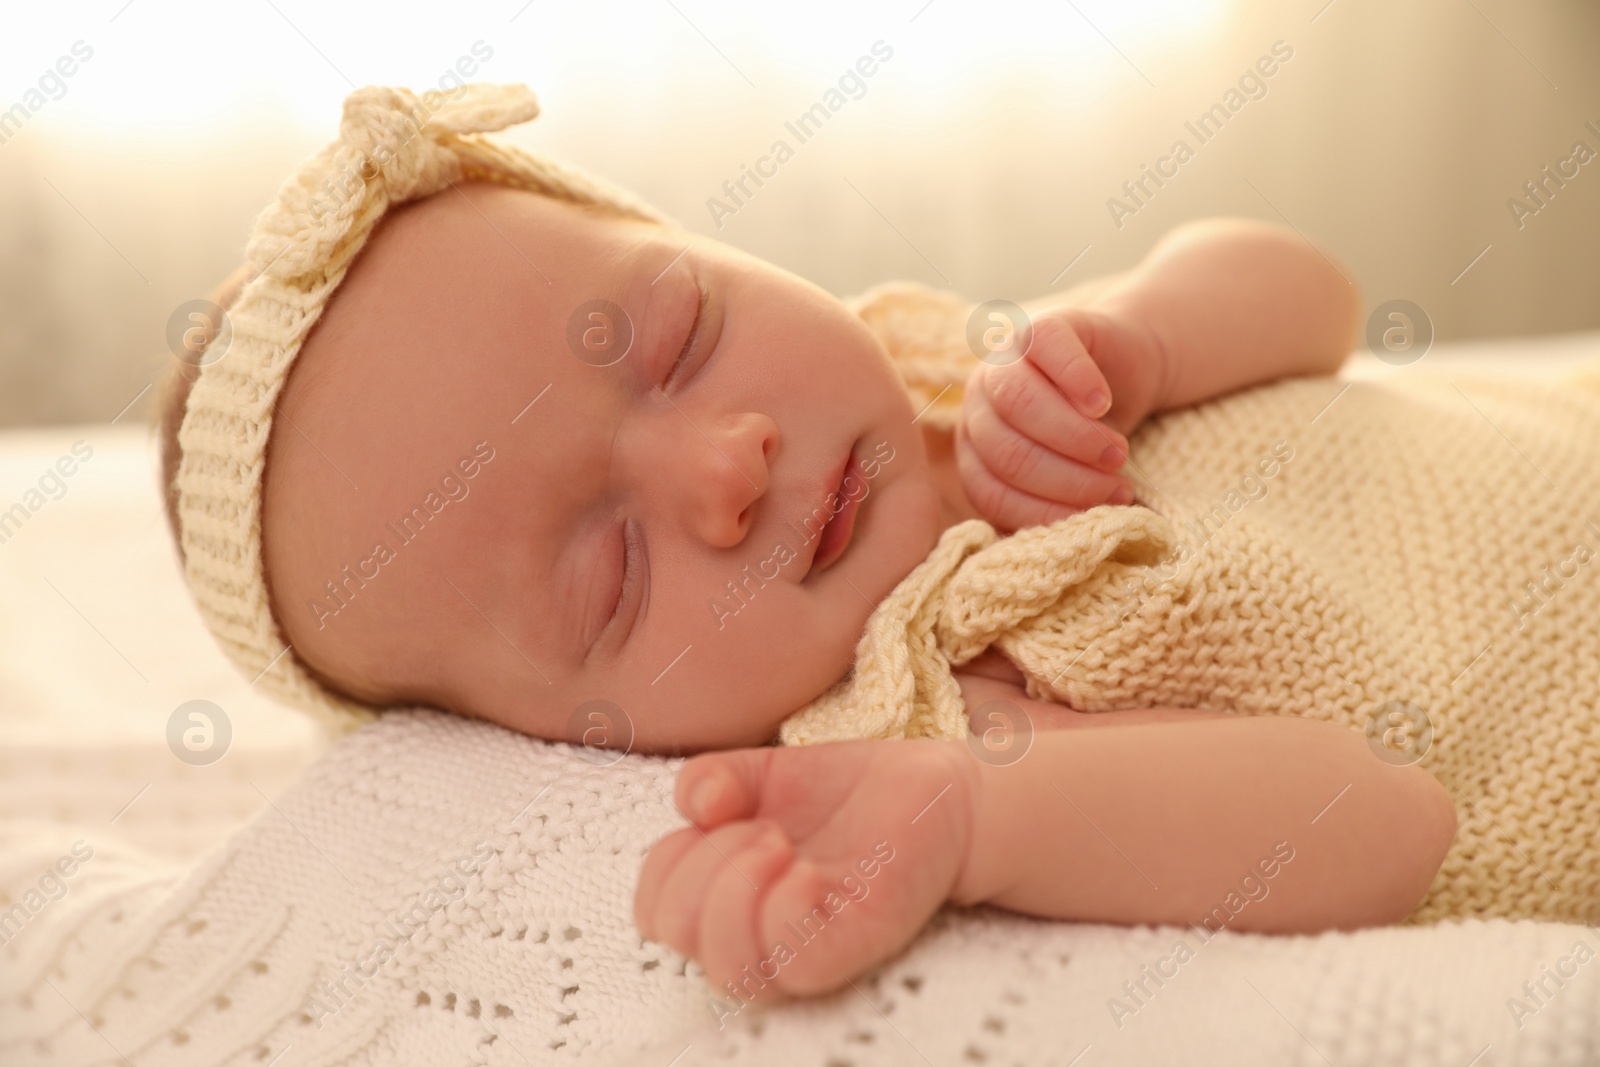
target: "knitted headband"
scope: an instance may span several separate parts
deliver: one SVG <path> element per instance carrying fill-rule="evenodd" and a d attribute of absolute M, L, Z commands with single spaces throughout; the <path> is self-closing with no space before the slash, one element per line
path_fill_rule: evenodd
<path fill-rule="evenodd" d="M 187 577 L 205 621 L 231 660 L 254 684 L 317 715 L 337 733 L 371 718 L 374 709 L 331 691 L 310 675 L 283 637 L 272 613 L 262 564 L 261 503 L 265 453 L 278 397 L 304 340 L 387 208 L 453 188 L 460 181 L 491 180 L 569 202 L 607 207 L 625 215 L 665 224 L 671 221 L 632 195 L 576 169 L 479 135 L 535 119 L 539 104 L 527 86 L 477 84 L 448 93 L 368 86 L 347 96 L 337 139 L 299 167 L 255 223 L 245 251 L 250 278 L 227 313 L 226 326 L 197 359 L 199 369 L 176 435 L 182 455 L 175 479 L 177 523 Z"/>

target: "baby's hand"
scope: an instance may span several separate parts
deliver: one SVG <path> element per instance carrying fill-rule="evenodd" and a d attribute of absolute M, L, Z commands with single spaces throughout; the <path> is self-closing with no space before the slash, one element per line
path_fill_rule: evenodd
<path fill-rule="evenodd" d="M 955 440 L 958 469 L 969 500 L 987 520 L 1006 531 L 1052 522 L 1102 503 L 1131 503 L 1132 484 L 1119 473 L 1129 451 L 1126 436 L 1154 409 L 1163 376 L 1161 347 L 1151 329 L 1123 314 L 1077 307 L 1058 307 L 1038 315 L 1018 342 L 1025 355 L 1007 364 L 980 363 L 969 378 Z"/>
<path fill-rule="evenodd" d="M 701 961 L 715 993 L 736 1010 L 747 1000 L 821 993 L 834 988 L 901 949 L 946 899 L 964 863 L 971 822 L 974 773 L 965 745 L 928 741 L 863 741 L 806 747 L 762 748 L 704 755 L 687 762 L 677 779 L 676 804 L 695 825 L 662 838 L 647 855 L 636 894 L 635 919 L 641 932 Z"/>

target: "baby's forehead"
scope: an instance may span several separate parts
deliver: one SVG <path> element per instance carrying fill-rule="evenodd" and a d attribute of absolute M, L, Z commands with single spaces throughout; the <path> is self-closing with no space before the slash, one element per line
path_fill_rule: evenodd
<path fill-rule="evenodd" d="M 355 396 L 371 397 L 379 381 L 396 379 L 415 390 L 436 388 L 440 382 L 462 384 L 461 373 L 473 366 L 493 374 L 495 363 L 508 367 L 560 342 L 570 308 L 595 293 L 614 292 L 625 286 L 640 248 L 655 239 L 660 227 L 598 214 L 527 191 L 473 182 L 396 209 L 375 230 L 302 347 L 286 390 L 285 403 L 325 396 L 329 404 L 344 406 Z"/>
<path fill-rule="evenodd" d="M 280 399 L 269 445 L 266 540 L 297 541 L 296 552 L 326 570 L 357 550 L 475 450 L 497 450 L 497 477 L 515 466 L 545 496 L 569 489 L 556 474 L 594 437 L 595 414 L 634 370 L 630 364 L 598 371 L 569 352 L 565 335 L 571 312 L 599 294 L 630 303 L 680 304 L 689 286 L 676 276 L 650 284 L 681 246 L 665 227 L 598 216 L 526 191 L 469 185 L 399 209 L 376 230 L 305 343 Z M 648 312 L 641 317 L 641 347 L 654 344 L 664 335 Z M 319 516 L 315 529 L 283 522 L 289 512 Z M 485 516 L 491 494 L 471 512 Z"/>
<path fill-rule="evenodd" d="M 346 565 L 359 571 L 377 543 L 405 544 L 404 566 L 386 568 L 328 628 L 307 636 L 313 641 L 357 642 L 363 626 L 406 614 L 406 604 L 450 602 L 435 578 L 460 565 L 437 554 L 504 538 L 520 491 L 561 486 L 554 465 L 584 429 L 581 394 L 596 387 L 578 375 L 588 369 L 564 350 L 563 329 L 575 293 L 627 286 L 646 227 L 594 216 L 525 191 L 466 186 L 398 210 L 374 232 L 302 348 L 275 410 L 265 477 L 263 548 L 280 613 L 299 611 L 330 582 L 347 582 Z M 517 416 L 547 388 L 567 402 L 534 409 L 539 418 Z M 426 536 L 409 541 L 412 529 L 426 527 Z M 348 658 L 362 651 L 352 643 L 341 654 Z M 470 505 L 453 499 L 471 493 Z"/>
<path fill-rule="evenodd" d="M 559 305 L 569 290 L 589 291 L 619 284 L 632 253 L 663 228 L 599 213 L 534 193 L 485 183 L 469 183 L 394 210 L 376 229 L 329 303 L 326 316 L 336 321 L 353 309 L 381 308 L 392 318 L 410 322 L 450 310 L 439 297 L 448 292 L 458 304 L 475 295 L 481 299 L 462 305 L 463 312 L 512 297 L 525 306 Z"/>

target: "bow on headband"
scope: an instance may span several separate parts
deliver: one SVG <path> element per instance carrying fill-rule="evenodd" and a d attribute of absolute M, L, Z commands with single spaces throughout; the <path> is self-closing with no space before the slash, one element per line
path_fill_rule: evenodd
<path fill-rule="evenodd" d="M 418 94 L 407 88 L 368 86 L 349 94 L 344 103 L 338 139 L 327 146 L 282 189 L 277 203 L 261 217 L 246 252 L 254 275 L 270 269 L 280 280 L 299 279 L 312 270 L 320 277 L 301 282 L 312 288 L 330 265 L 328 253 L 347 240 L 352 229 L 369 229 L 390 205 L 427 197 L 463 179 L 465 157 L 471 157 L 474 146 L 462 136 L 495 131 L 534 119 L 540 111 L 535 94 L 524 85 L 473 83 L 450 93 L 433 90 Z"/>

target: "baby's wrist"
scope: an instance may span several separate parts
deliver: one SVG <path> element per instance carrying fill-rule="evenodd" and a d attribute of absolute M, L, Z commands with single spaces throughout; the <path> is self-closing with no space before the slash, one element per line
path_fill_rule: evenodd
<path fill-rule="evenodd" d="M 1006 853 L 993 849 L 993 823 L 1001 809 L 1009 807 L 1007 795 L 1012 791 L 1017 768 L 992 766 L 975 758 L 964 742 L 949 742 L 962 748 L 959 756 L 964 766 L 966 786 L 962 799 L 966 806 L 963 821 L 965 832 L 960 842 L 961 856 L 948 899 L 951 903 L 966 906 L 983 903 L 998 896 L 1017 879 Z"/>
<path fill-rule="evenodd" d="M 1117 333 L 1125 340 L 1124 348 L 1135 354 L 1130 364 L 1138 369 L 1149 384 L 1143 390 L 1143 403 L 1130 420 L 1128 412 L 1118 412 L 1130 423 L 1120 429 L 1129 434 L 1147 417 L 1180 405 L 1176 400 L 1180 390 L 1178 378 L 1182 369 L 1177 363 L 1177 349 L 1168 343 L 1160 330 L 1160 315 L 1152 315 L 1145 303 L 1148 297 L 1135 278 L 1092 305 L 1091 309 L 1113 322 Z"/>
<path fill-rule="evenodd" d="M 1148 415 L 1153 415 L 1177 406 L 1175 399 L 1177 395 L 1176 379 L 1180 368 L 1176 364 L 1176 354 L 1174 348 L 1165 342 L 1156 324 L 1147 319 L 1129 316 L 1133 328 L 1147 336 L 1156 384 Z"/>

